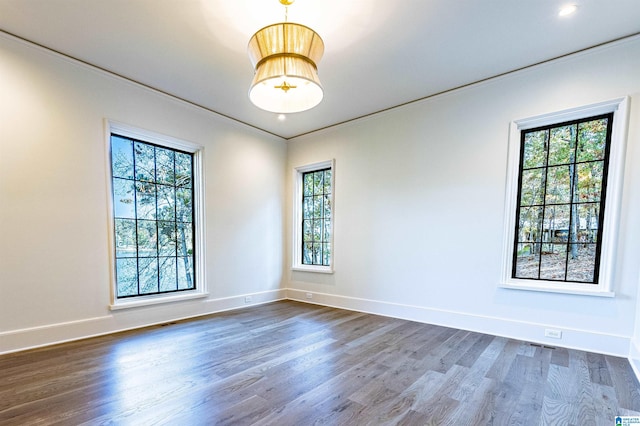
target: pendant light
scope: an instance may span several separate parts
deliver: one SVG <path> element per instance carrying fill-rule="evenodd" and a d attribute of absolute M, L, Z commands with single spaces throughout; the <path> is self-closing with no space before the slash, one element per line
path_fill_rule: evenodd
<path fill-rule="evenodd" d="M 249 92 L 249 97 L 252 103 L 263 110 L 278 113 L 292 113 L 304 111 L 314 107 L 320 103 L 323 97 L 323 91 L 317 72 L 317 65 L 324 52 L 324 44 L 320 36 L 312 29 L 303 25 L 287 22 L 288 7 L 295 0 L 279 0 L 285 7 L 285 21 L 267 26 L 256 32 L 251 38 L 248 45 L 248 53 L 255 71 Z"/>

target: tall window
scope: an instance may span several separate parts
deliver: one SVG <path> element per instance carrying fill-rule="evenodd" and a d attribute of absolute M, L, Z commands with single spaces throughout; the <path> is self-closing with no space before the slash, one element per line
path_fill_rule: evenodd
<path fill-rule="evenodd" d="M 511 124 L 505 215 L 504 249 L 501 287 L 508 288 L 613 297 L 612 280 L 617 261 L 615 257 L 622 186 L 628 115 L 629 98 L 625 97 L 514 121 Z"/>
<path fill-rule="evenodd" d="M 111 153 L 115 256 L 115 297 L 122 298 L 176 292 L 196 289 L 195 263 L 194 176 L 194 154 L 171 148 L 154 144 L 111 133 Z"/>
<path fill-rule="evenodd" d="M 522 131 L 517 217 L 516 242 L 514 251 L 513 278 L 520 278 L 589 283 L 597 283 L 600 258 L 601 225 L 605 210 L 606 180 L 613 113 L 605 115 Z"/>
<path fill-rule="evenodd" d="M 329 266 L 331 255 L 331 210 L 331 175 L 333 171 L 329 168 L 307 172 L 302 175 L 303 186 L 302 207 L 303 214 L 302 229 L 302 265 L 316 265 Z"/>
<path fill-rule="evenodd" d="M 332 160 L 303 167 L 296 169 L 296 186 L 294 244 L 294 269 L 318 272 L 332 272 L 333 238 L 333 176 L 334 168 Z"/>

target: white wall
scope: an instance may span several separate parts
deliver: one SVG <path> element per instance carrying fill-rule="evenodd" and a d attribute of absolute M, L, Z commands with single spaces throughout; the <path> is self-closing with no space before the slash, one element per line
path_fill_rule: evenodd
<path fill-rule="evenodd" d="M 0 44 L 0 353 L 241 306 L 245 295 L 251 294 L 255 303 L 285 297 L 305 299 L 305 292 L 313 292 L 312 301 L 548 343 L 626 356 L 631 345 L 632 364 L 640 366 L 640 319 L 637 312 L 640 247 L 640 176 L 633 165 L 638 164 L 640 136 L 640 42 L 638 38 L 597 49 L 293 140 L 287 146 L 279 139 L 2 35 Z M 631 95 L 631 112 L 613 299 L 499 289 L 509 121 L 615 98 Z M 207 278 L 210 294 L 207 299 L 109 312 L 108 180 L 104 118 L 205 145 Z M 300 165 L 336 158 L 335 274 L 329 275 L 290 271 L 293 168 Z M 564 330 L 562 341 L 543 339 L 545 326 Z M 470 210 L 474 212 L 472 227 L 464 228 Z"/>
<path fill-rule="evenodd" d="M 335 273 L 331 275 L 286 271 L 290 297 L 304 300 L 308 291 L 316 302 L 546 343 L 626 356 L 635 325 L 640 250 L 640 176 L 634 166 L 640 162 L 640 37 L 589 51 L 292 140 L 288 148 L 287 230 L 291 230 L 293 167 L 335 158 Z M 614 272 L 614 298 L 545 293 L 498 288 L 503 246 L 505 189 L 509 125 L 510 121 L 626 96 L 631 95 L 631 111 L 618 250 Z M 563 340 L 546 339 L 543 332 L 547 326 L 563 330 Z M 291 256 L 291 236 L 287 236 L 287 262 Z"/>
<path fill-rule="evenodd" d="M 0 35 L 0 353 L 43 344 L 150 324 L 244 305 L 243 295 L 252 294 L 254 303 L 284 297 L 281 287 L 286 146 L 282 140 L 19 41 L 5 35 Z M 206 217 L 206 262 L 209 297 L 205 299 L 110 312 L 110 276 L 108 234 L 107 152 L 104 123 L 105 118 L 199 144 L 204 146 Z"/>

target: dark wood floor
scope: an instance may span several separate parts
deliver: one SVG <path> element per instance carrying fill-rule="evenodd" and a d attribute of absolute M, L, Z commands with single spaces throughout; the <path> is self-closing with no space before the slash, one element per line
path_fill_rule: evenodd
<path fill-rule="evenodd" d="M 382 424 L 448 425 L 613 425 L 616 415 L 640 415 L 640 387 L 626 359 L 572 350 L 536 346 L 520 341 L 413 322 L 287 301 L 129 332 L 50 347 L 0 357 L 0 425 L 157 424 L 188 425 L 235 424 L 241 425 Z"/>

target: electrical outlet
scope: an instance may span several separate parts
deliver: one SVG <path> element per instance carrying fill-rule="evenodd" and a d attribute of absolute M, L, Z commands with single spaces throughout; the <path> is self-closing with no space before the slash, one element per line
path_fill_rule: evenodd
<path fill-rule="evenodd" d="M 311 299 L 313 298 L 313 294 L 308 292 L 306 293 L 306 297 L 307 299 Z"/>
<path fill-rule="evenodd" d="M 561 330 L 551 329 L 545 329 L 545 337 L 547 337 L 557 339 L 561 339 L 562 337 L 562 332 Z"/>
<path fill-rule="evenodd" d="M 252 301 L 252 297 L 250 296 L 246 296 L 244 299 L 245 303 L 251 303 Z"/>

